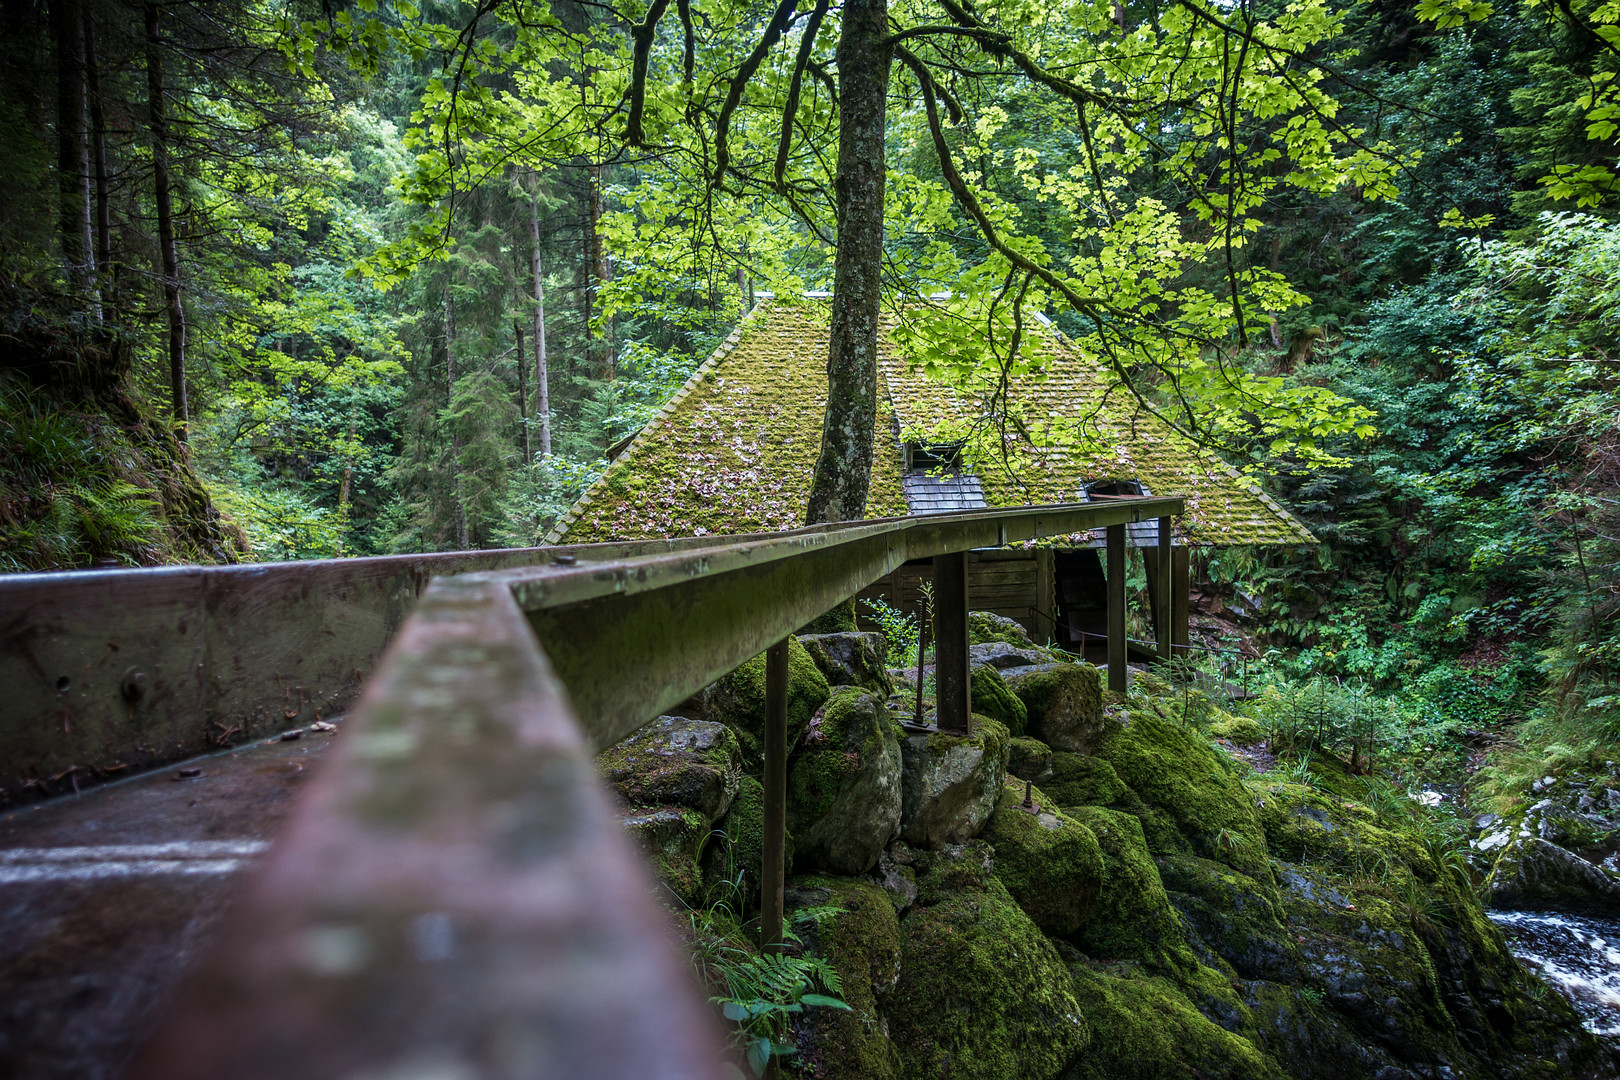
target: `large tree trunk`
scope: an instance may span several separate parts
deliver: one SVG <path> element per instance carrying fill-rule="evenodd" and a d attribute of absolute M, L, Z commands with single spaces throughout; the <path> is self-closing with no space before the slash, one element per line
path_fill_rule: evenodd
<path fill-rule="evenodd" d="M 548 364 L 545 331 L 543 269 L 541 254 L 537 192 L 531 192 L 529 228 L 531 243 L 531 267 L 536 304 L 534 320 L 536 393 L 536 411 L 539 421 L 541 457 L 549 457 L 552 452 L 549 407 Z"/>
<path fill-rule="evenodd" d="M 94 265 L 90 181 L 91 173 L 86 108 L 84 48 L 84 13 L 80 0 L 53 0 L 50 6 L 52 27 L 57 53 L 57 122 L 60 243 L 71 283 L 77 290 L 88 290 L 94 275 Z"/>
<path fill-rule="evenodd" d="M 469 546 L 469 533 L 460 472 L 459 456 L 462 447 L 456 425 L 452 420 L 449 466 L 456 549 L 467 550 Z M 443 306 L 447 379 L 447 405 L 453 406 L 457 371 L 454 347 L 455 329 L 453 307 L 449 289 L 450 283 L 447 273 Z"/>
<path fill-rule="evenodd" d="M 172 413 L 182 440 L 189 420 L 185 378 L 185 317 L 180 295 L 178 262 L 172 203 L 169 152 L 169 138 L 164 87 L 164 76 L 159 29 L 159 6 L 150 1 L 145 8 L 146 52 L 149 105 L 149 124 L 152 147 L 155 200 L 157 213 L 160 266 L 168 325 L 168 351 Z"/>
<path fill-rule="evenodd" d="M 841 34 L 836 56 L 840 82 L 840 140 L 837 179 L 837 245 L 828 360 L 828 397 L 822 439 L 807 508 L 807 523 L 860 519 L 865 513 L 873 456 L 873 439 L 876 414 L 876 365 L 884 233 L 886 100 L 891 52 L 881 44 L 887 35 L 887 0 L 848 0 L 843 9 Z"/>

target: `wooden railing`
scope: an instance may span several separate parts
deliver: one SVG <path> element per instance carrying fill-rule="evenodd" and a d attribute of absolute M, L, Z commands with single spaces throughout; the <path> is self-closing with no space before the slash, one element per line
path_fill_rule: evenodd
<path fill-rule="evenodd" d="M 36 746 L 14 726 L 52 720 L 49 693 L 87 695 L 77 716 L 100 717 L 99 752 L 127 761 L 140 747 L 142 709 L 179 731 L 206 731 L 259 709 L 339 705 L 416 591 L 421 596 L 345 719 L 344 733 L 134 1069 L 142 1079 L 413 1076 L 625 1078 L 721 1076 L 718 1033 L 658 910 L 649 873 L 620 828 L 591 757 L 757 653 L 767 651 L 765 939 L 775 941 L 781 921 L 786 636 L 910 559 L 935 559 L 938 725 L 966 728 L 969 696 L 965 551 L 1106 528 L 1109 564 L 1111 686 L 1124 687 L 1124 526 L 1156 516 L 1164 542 L 1181 499 L 1145 498 L 837 524 L 766 535 L 571 547 L 433 558 L 18 578 L 0 582 L 0 626 L 26 649 L 4 661 L 38 686 L 0 705 L 1 746 Z M 63 743 L 51 734 L 25 766 L 42 772 Z"/>

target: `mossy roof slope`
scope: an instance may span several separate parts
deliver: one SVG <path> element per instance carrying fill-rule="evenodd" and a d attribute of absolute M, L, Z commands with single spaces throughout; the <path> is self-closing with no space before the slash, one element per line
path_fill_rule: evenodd
<path fill-rule="evenodd" d="M 826 403 L 827 306 L 764 300 L 742 320 L 735 331 L 555 525 L 547 543 L 645 539 L 682 535 L 773 531 L 801 526 Z M 990 507 L 1077 500 L 1086 481 L 1134 478 L 1155 495 L 1184 496 L 1188 512 L 1178 531 L 1192 544 L 1295 544 L 1316 542 L 1300 522 L 1219 458 L 1175 433 L 1166 424 L 1121 402 L 1105 406 L 1092 424 L 1103 436 L 1089 447 L 1026 447 L 1014 475 L 1004 468 L 983 468 L 978 473 Z M 895 436 L 898 427 L 924 428 L 977 415 L 978 405 L 913 369 L 887 337 L 879 343 L 879 400 L 868 518 L 904 515 L 907 509 L 902 487 L 903 451 Z M 1114 383 L 1108 371 L 1048 328 L 1051 359 L 1044 378 L 1020 381 L 1011 395 L 1027 419 L 1071 417 L 1092 409 Z"/>

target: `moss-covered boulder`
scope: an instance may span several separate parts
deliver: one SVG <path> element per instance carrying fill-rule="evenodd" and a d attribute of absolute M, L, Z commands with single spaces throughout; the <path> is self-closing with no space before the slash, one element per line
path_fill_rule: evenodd
<path fill-rule="evenodd" d="M 805 866 L 851 875 L 867 872 L 899 829 L 901 814 L 901 756 L 897 727 L 885 702 L 863 688 L 848 686 L 838 688 L 809 722 L 799 751 L 788 767 L 787 822 L 795 834 L 797 855 Z"/>
<path fill-rule="evenodd" d="M 703 881 L 698 859 L 701 847 L 710 829 L 710 823 L 698 812 L 688 807 L 629 808 L 620 813 L 620 823 L 648 857 L 658 878 L 683 903 L 690 905 L 697 901 L 703 890 Z"/>
<path fill-rule="evenodd" d="M 1051 756 L 1051 774 L 1042 784 L 1043 789 L 1062 807 L 1070 807 L 1091 805 L 1104 806 L 1112 805 L 1127 793 L 1128 789 L 1108 762 L 1097 757 L 1065 752 L 1053 752 Z"/>
<path fill-rule="evenodd" d="M 1161 882 L 1173 906 L 1208 947 L 1244 979 L 1282 981 L 1299 979 L 1302 968 L 1302 959 L 1287 928 L 1280 891 L 1268 880 L 1262 883 L 1221 863 L 1192 856 L 1165 856 L 1156 860 Z"/>
<path fill-rule="evenodd" d="M 848 632 L 798 636 L 798 640 L 831 686 L 859 686 L 887 699 L 896 691 L 886 668 L 887 641 L 882 634 L 873 632 Z"/>
<path fill-rule="evenodd" d="M 908 1080 L 1054 1080 L 1081 1058 L 1091 1038 L 1072 991 L 1072 982 L 1056 949 L 993 877 L 981 891 L 954 892 L 931 906 L 915 908 L 900 921 L 901 975 L 894 991 L 878 997 Z"/>
<path fill-rule="evenodd" d="M 838 913 L 794 925 L 808 952 L 825 960 L 838 972 L 843 999 L 851 1011 L 809 1006 L 796 1030 L 799 1068 L 822 1080 L 896 1080 L 904 1074 L 896 1046 L 887 1036 L 887 1024 L 878 1005 L 879 995 L 892 994 L 899 980 L 901 955 L 897 914 L 884 889 L 867 882 L 835 877 L 812 877 L 793 880 L 786 892 L 787 919 L 792 923 L 796 910 L 835 907 Z"/>
<path fill-rule="evenodd" d="M 1073 940 L 1094 961 L 1131 961 L 1161 975 L 1187 974 L 1197 966 L 1197 960 L 1187 942 L 1182 920 L 1172 905 L 1145 840 L 1139 819 L 1128 813 L 1096 807 L 1074 807 L 1068 812 L 1093 833 L 1102 852 L 1104 868 L 1099 899 L 1095 911 Z"/>
<path fill-rule="evenodd" d="M 1031 648 L 1035 645 L 1029 633 L 1022 624 L 1010 618 L 985 611 L 971 611 L 969 615 L 969 642 L 975 645 L 993 642 L 1000 642 L 1017 647 Z"/>
<path fill-rule="evenodd" d="M 760 772 L 765 705 L 765 657 L 763 653 L 752 658 L 705 689 L 698 697 L 703 719 L 725 724 L 738 734 L 748 771 Z M 787 740 L 790 751 L 797 743 L 815 712 L 826 702 L 831 690 L 826 678 L 798 639 L 790 635 L 788 639 L 789 665 L 787 724 Z"/>
<path fill-rule="evenodd" d="M 1026 707 L 1029 733 L 1045 742 L 1056 750 L 1089 753 L 1104 741 L 1118 723 L 1103 712 L 1099 669 L 1089 664 L 1062 663 L 1048 665 L 1009 675 L 1007 685 Z"/>
<path fill-rule="evenodd" d="M 1008 773 L 1020 779 L 1040 784 L 1053 775 L 1053 751 L 1045 744 L 1030 737 L 1015 737 L 1010 740 L 1009 747 Z"/>
<path fill-rule="evenodd" d="M 1268 733 L 1257 721 L 1248 717 L 1223 715 L 1210 724 L 1209 729 L 1211 735 L 1240 746 L 1252 746 L 1266 741 Z"/>
<path fill-rule="evenodd" d="M 1012 736 L 1023 735 L 1026 721 L 1026 710 L 1024 705 L 1008 688 L 997 669 L 986 665 L 977 665 L 972 668 L 970 681 L 971 693 L 971 708 L 974 713 L 987 716 L 1004 724 Z"/>
<path fill-rule="evenodd" d="M 1097 904 L 1101 889 L 1104 867 L 1099 842 L 1087 827 L 1059 810 L 1054 802 L 1027 782 L 1008 777 L 981 838 L 991 844 L 995 852 L 995 873 L 1016 901 L 1045 934 L 1065 937 L 1078 930 Z"/>
<path fill-rule="evenodd" d="M 988 642 L 969 646 L 969 658 L 971 664 L 989 666 L 1004 671 L 1022 670 L 1033 666 L 1054 663 L 1054 657 L 1049 650 L 1027 646 L 1021 647 L 1003 642 Z"/>
<path fill-rule="evenodd" d="M 722 723 L 662 715 L 627 738 L 598 755 L 598 767 L 608 782 L 632 806 L 675 805 L 695 809 L 710 823 L 726 813 L 742 778 L 742 751 L 736 735 Z"/>
<path fill-rule="evenodd" d="M 1129 723 L 1115 730 L 1094 752 L 1096 756 L 1107 761 L 1136 798 L 1132 810 L 1138 814 L 1151 849 L 1157 854 L 1192 853 L 1223 862 L 1254 877 L 1266 874 L 1266 835 L 1256 816 L 1255 797 L 1245 788 L 1231 759 L 1212 748 L 1202 735 L 1160 715 L 1154 707 L 1132 709 Z"/>
<path fill-rule="evenodd" d="M 941 902 L 961 892 L 980 892 L 987 888 L 994 875 L 995 853 L 993 848 L 980 838 L 946 845 L 933 849 L 912 849 L 911 854 L 917 889 L 916 900 L 919 905 L 926 906 Z"/>
<path fill-rule="evenodd" d="M 1534 836 L 1517 838 L 1498 856 L 1490 875 L 1488 885 L 1493 906 L 1510 910 L 1550 910 L 1612 914 L 1620 911 L 1620 880 L 1565 848 Z"/>
<path fill-rule="evenodd" d="M 988 717 L 974 716 L 970 733 L 933 732 L 908 736 L 902 743 L 902 802 L 900 834 L 908 843 L 929 847 L 967 840 L 977 835 L 992 812 L 1005 775 L 1009 738 L 1006 726 Z"/>
<path fill-rule="evenodd" d="M 1197 1010 L 1173 982 L 1126 966 L 1080 963 L 1071 968 L 1075 996 L 1093 1031 L 1092 1047 L 1064 1076 L 1064 1080 L 1285 1080 L 1289 1076 L 1248 1039 L 1217 1024 Z"/>

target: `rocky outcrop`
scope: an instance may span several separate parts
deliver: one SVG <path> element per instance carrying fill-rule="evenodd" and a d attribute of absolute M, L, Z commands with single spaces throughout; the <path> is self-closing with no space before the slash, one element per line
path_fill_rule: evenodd
<path fill-rule="evenodd" d="M 742 779 L 742 755 L 738 739 L 728 727 L 720 723 L 675 716 L 661 716 L 598 756 L 598 766 L 608 782 L 631 806 L 673 805 L 696 810 L 708 824 L 726 813 Z"/>
<path fill-rule="evenodd" d="M 1428 1080 L 1485 1076 L 1522 1080 L 1554 1075 L 1590 1080 L 1620 1072 L 1563 999 L 1535 980 L 1510 954 L 1456 857 L 1409 801 L 1368 799 L 1360 779 L 1340 771 L 1307 787 L 1255 772 L 1211 739 L 1210 725 L 1235 719 L 1211 709 L 1190 722 L 1143 679 L 1080 753 L 1009 735 L 1002 724 L 980 716 L 971 735 L 915 734 L 900 744 L 901 835 L 876 854 L 864 875 L 797 879 L 791 902 L 824 909 L 820 923 L 799 926 L 807 950 L 840 972 L 849 1014 L 811 1005 L 795 1021 L 805 1072 L 822 1080 L 933 1080 L 938 1076 L 1064 1080 Z M 838 782 L 804 787 L 794 798 L 825 816 L 865 751 L 847 740 L 865 721 L 826 720 L 847 706 L 870 718 L 881 703 L 853 687 L 838 691 L 793 763 L 808 763 L 823 730 L 844 733 L 821 763 Z M 1512 843 L 1552 845 L 1541 831 L 1580 840 L 1575 824 L 1607 809 L 1605 789 L 1553 801 L 1565 809 L 1503 824 Z M 737 818 L 752 790 L 745 785 L 726 821 Z"/>
<path fill-rule="evenodd" d="M 1492 906 L 1509 910 L 1555 910 L 1580 913 L 1620 914 L 1620 879 L 1564 848 L 1535 836 L 1513 840 L 1496 860 L 1488 882 Z"/>
<path fill-rule="evenodd" d="M 929 847 L 966 840 L 977 835 L 992 812 L 1005 775 L 1009 737 L 1005 726 L 987 717 L 974 716 L 972 732 L 965 735 L 943 732 L 910 735 L 902 743 L 902 807 L 899 833 L 908 843 Z"/>
<path fill-rule="evenodd" d="M 893 991 L 879 998 L 891 1037 L 902 1060 L 906 1080 L 1007 1080 L 1013 1078 L 1052 1080 L 1081 1056 L 1092 1039 L 1066 968 L 1054 944 L 1046 938 L 993 876 L 981 890 L 951 891 L 931 906 L 915 908 L 900 921 L 900 977 Z"/>
<path fill-rule="evenodd" d="M 1620 871 L 1612 854 L 1602 865 L 1582 857 L 1584 852 L 1611 853 L 1620 839 L 1620 778 L 1595 779 L 1579 772 L 1564 777 L 1544 776 L 1530 787 L 1536 801 L 1523 811 L 1507 818 L 1486 814 L 1475 821 L 1477 835 L 1470 846 L 1476 863 L 1488 872 L 1488 886 L 1493 906 L 1513 910 L 1552 910 L 1620 916 Z"/>
<path fill-rule="evenodd" d="M 670 806 L 649 808 L 635 807 L 620 812 L 621 824 L 649 858 L 659 879 L 684 904 L 696 903 L 704 883 L 698 861 L 700 846 L 711 825 L 696 810 Z"/>
<path fill-rule="evenodd" d="M 1076 932 L 1091 913 L 1099 897 L 1103 875 L 1103 860 L 1097 839 L 1087 827 L 1059 810 L 1056 804 L 1026 781 L 1009 778 L 1003 786 L 997 805 L 980 837 L 993 847 L 995 873 L 1024 912 L 1048 935 L 1064 937 Z"/>
<path fill-rule="evenodd" d="M 799 635 L 798 640 L 831 686 L 859 686 L 887 699 L 896 689 L 886 669 L 886 643 L 882 634 L 870 632 L 848 632 L 827 634 Z"/>
<path fill-rule="evenodd" d="M 1057 750 L 1088 753 L 1105 738 L 1117 721 L 1105 715 L 1102 704 L 1101 683 L 1097 668 L 1088 664 L 1061 663 L 1044 665 L 1009 674 L 1007 686 L 1026 706 L 1028 733 Z"/>
<path fill-rule="evenodd" d="M 970 684 L 972 712 L 1001 722 L 1014 737 L 1023 734 L 1026 722 L 1026 709 L 1022 701 L 1009 690 L 996 668 L 986 665 L 977 665 L 972 668 Z"/>
<path fill-rule="evenodd" d="M 853 876 L 869 870 L 899 830 L 902 806 L 901 774 L 902 758 L 895 723 L 884 701 L 857 686 L 840 687 L 808 723 L 799 754 L 791 762 L 788 774 L 788 823 L 796 838 L 796 852 L 804 865 Z"/>
<path fill-rule="evenodd" d="M 765 655 L 761 654 L 749 660 L 702 691 L 695 700 L 703 719 L 725 724 L 737 733 L 749 772 L 760 772 L 765 704 Z M 827 699 L 831 691 L 828 681 L 808 652 L 796 637 L 789 636 L 789 666 L 787 740 L 790 751 L 796 746 L 811 718 Z"/>

